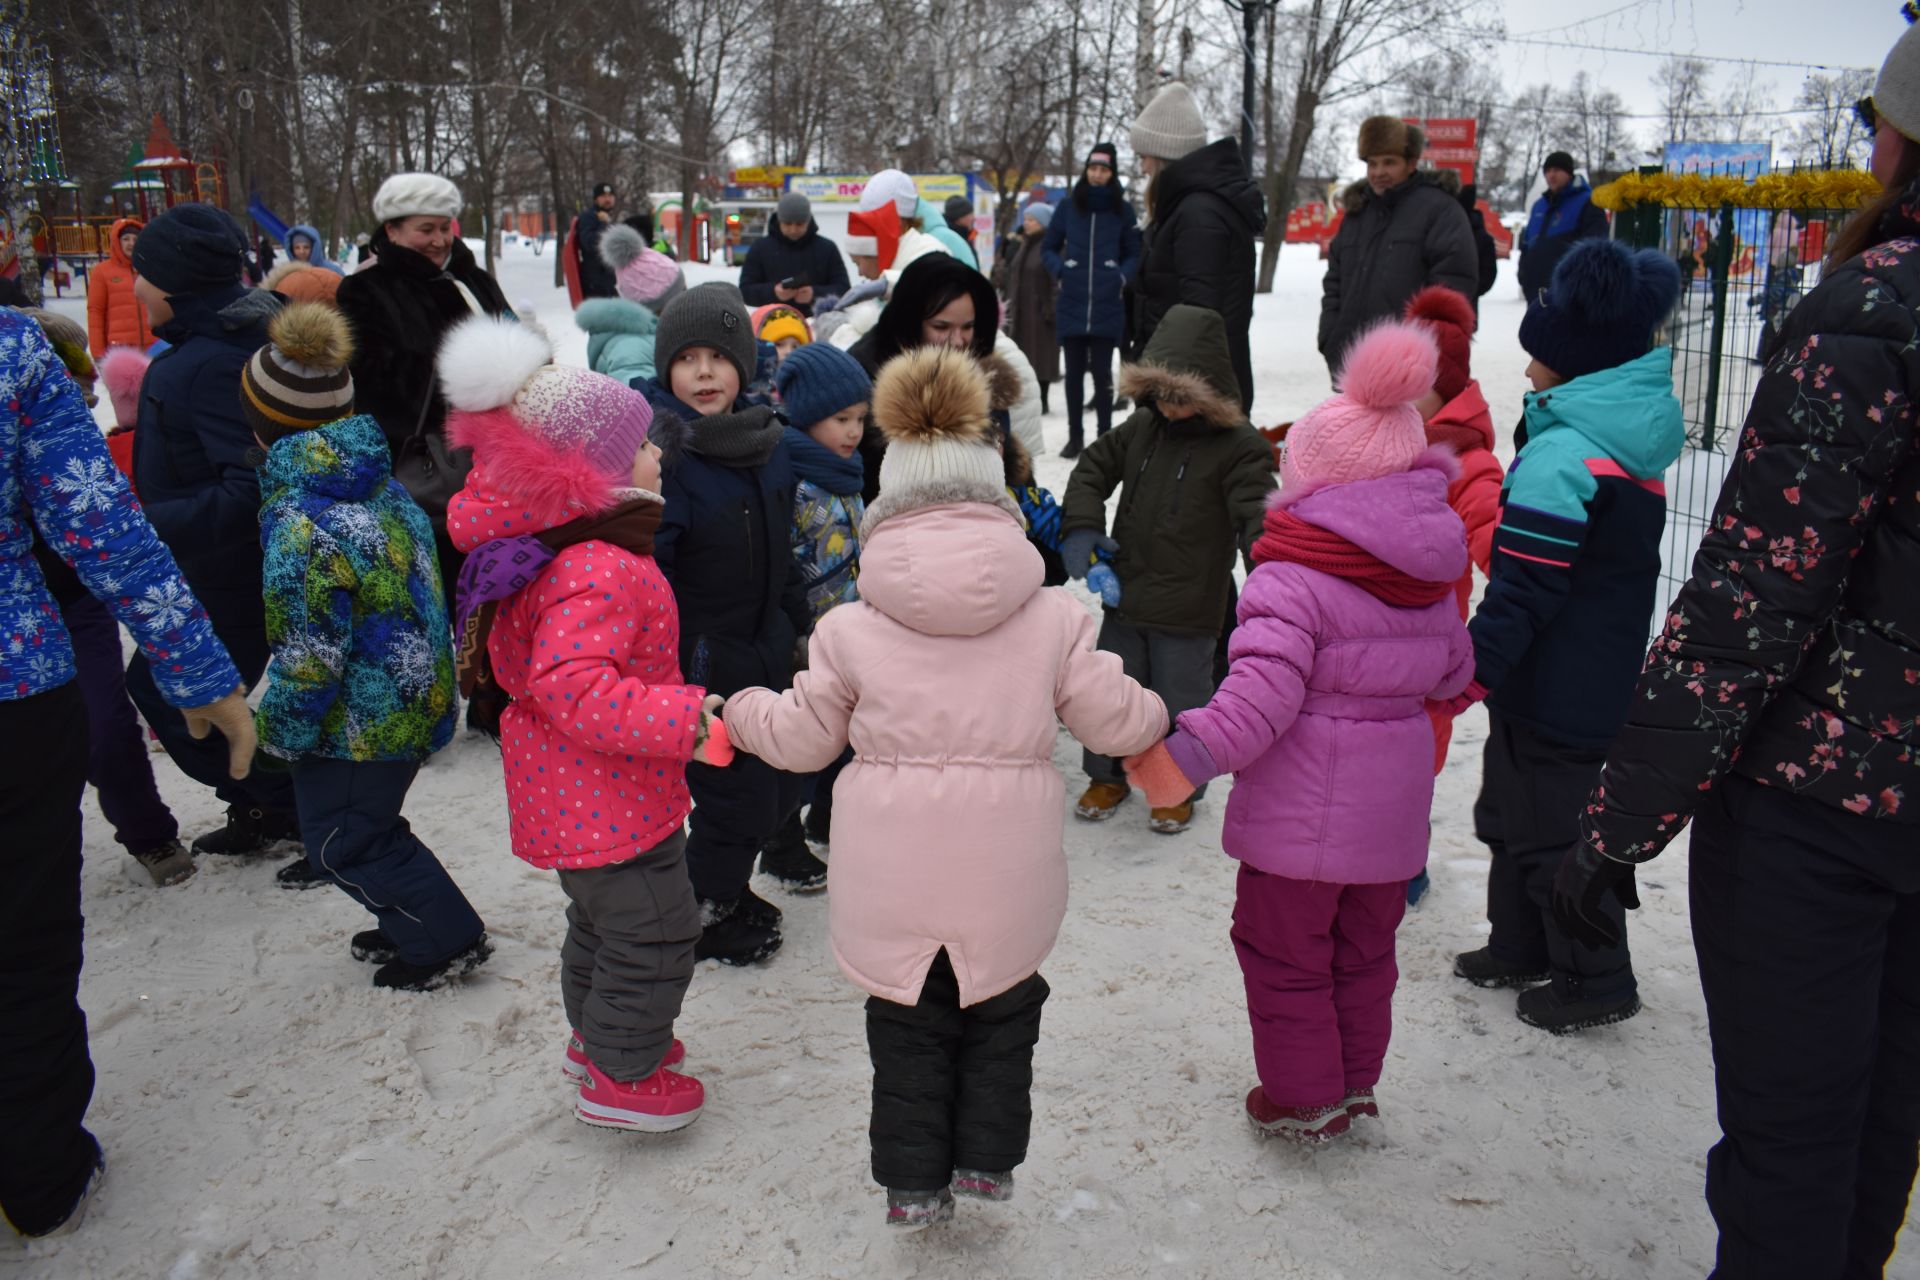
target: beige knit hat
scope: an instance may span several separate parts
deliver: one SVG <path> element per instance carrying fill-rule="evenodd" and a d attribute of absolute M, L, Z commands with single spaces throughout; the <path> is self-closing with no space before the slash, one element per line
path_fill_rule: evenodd
<path fill-rule="evenodd" d="M 1165 160 L 1177 160 L 1207 145 L 1207 130 L 1192 91 L 1183 82 L 1173 81 L 1164 86 L 1137 116 L 1130 132 L 1131 145 L 1137 155 L 1154 157 Z"/>
<path fill-rule="evenodd" d="M 1909 26 L 1889 52 L 1878 75 L 1872 94 L 1874 114 L 1910 140 L 1920 141 L 1920 23 Z"/>

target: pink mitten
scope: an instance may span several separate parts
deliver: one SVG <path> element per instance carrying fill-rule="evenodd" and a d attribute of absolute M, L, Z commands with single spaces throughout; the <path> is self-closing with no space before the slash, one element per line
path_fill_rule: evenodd
<path fill-rule="evenodd" d="M 734 758 L 735 752 L 724 722 L 717 714 L 708 719 L 707 736 L 702 746 L 707 762 L 716 767 L 728 767 Z"/>
<path fill-rule="evenodd" d="M 1144 752 L 1124 760 L 1123 766 L 1130 781 L 1144 791 L 1150 807 L 1157 808 L 1173 807 L 1185 803 L 1194 793 L 1195 785 L 1188 779 L 1167 749 L 1163 740 Z"/>

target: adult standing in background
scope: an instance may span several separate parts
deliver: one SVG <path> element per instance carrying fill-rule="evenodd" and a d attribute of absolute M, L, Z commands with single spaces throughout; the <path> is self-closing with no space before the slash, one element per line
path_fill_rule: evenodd
<path fill-rule="evenodd" d="M 1588 182 L 1575 173 L 1573 157 L 1563 150 L 1549 154 L 1541 166 L 1546 190 L 1535 202 L 1520 241 L 1521 256 L 1517 272 L 1524 296 L 1530 300 L 1550 282 L 1554 266 L 1572 245 L 1582 239 L 1608 236 L 1609 227 L 1605 212 L 1591 203 L 1592 190 Z"/>
<path fill-rule="evenodd" d="M 1042 245 L 1057 212 L 1042 200 L 1030 203 L 1022 216 L 1020 232 L 1008 241 L 1006 256 L 995 267 L 994 282 L 1005 300 L 1007 332 L 1030 362 L 1039 387 L 1041 413 L 1048 412 L 1049 386 L 1059 379 L 1061 346 L 1056 327 L 1058 285 L 1044 257 Z M 1077 427 L 1079 414 L 1070 402 L 1070 413 Z"/>
<path fill-rule="evenodd" d="M 1112 426 L 1114 354 L 1127 335 L 1123 290 L 1140 265 L 1142 242 L 1134 212 L 1116 172 L 1116 149 L 1110 141 L 1094 145 L 1068 200 L 1057 210 L 1043 242 L 1047 267 L 1060 282 L 1056 330 L 1066 361 L 1066 398 L 1070 436 L 1060 456 L 1076 458 L 1083 449 L 1084 378 L 1088 371 L 1093 374 L 1097 434 L 1104 436 Z"/>
<path fill-rule="evenodd" d="M 259 681 L 269 659 L 262 589 L 263 554 L 258 534 L 259 490 L 253 455 L 258 445 L 240 407 L 240 371 L 266 339 L 266 323 L 282 306 L 277 294 L 248 287 L 242 276 L 249 243 L 229 214 L 206 203 L 184 203 L 168 210 L 139 233 L 132 256 L 137 291 L 155 335 L 171 345 L 151 362 L 141 383 L 131 474 L 147 521 L 161 540 L 244 682 Z M 172 660 L 154 661 L 146 650 L 133 655 L 126 672 L 127 693 L 180 771 L 214 792 L 227 807 L 227 824 L 192 841 L 195 855 L 259 856 L 276 844 L 299 845 L 292 780 L 283 772 L 263 770 L 239 781 L 230 777 L 224 751 L 191 735 L 167 697 Z"/>
<path fill-rule="evenodd" d="M 1135 347 L 1144 350 L 1168 311 L 1180 302 L 1215 311 L 1223 317 L 1243 409 L 1250 408 L 1255 394 L 1249 343 L 1255 283 L 1255 242 L 1267 223 L 1264 197 L 1247 172 L 1237 139 L 1230 136 L 1208 144 L 1204 122 L 1190 88 L 1177 80 L 1164 86 L 1134 120 L 1130 141 L 1150 182 L 1146 196 L 1149 230 L 1136 288 Z"/>
<path fill-rule="evenodd" d="M 1911 26 L 1891 50 L 1862 113 L 1874 139 L 1871 168 L 1884 190 L 1835 237 L 1822 281 L 1783 319 L 1780 348 L 1761 376 L 1711 520 L 1652 652 L 1552 891 L 1552 909 L 1570 935 L 1594 948 L 1608 943 L 1607 898 L 1635 907 L 1632 868 L 1653 858 L 1694 819 L 1687 868 L 1692 927 L 1713 1052 L 1720 1140 L 1706 1156 L 1706 1200 L 1719 1229 L 1716 1276 L 1749 1280 L 1883 1276 L 1904 1221 L 1920 1155 L 1920 591 L 1920 440 L 1912 407 L 1920 386 L 1915 317 L 1920 291 L 1920 28 Z"/>
<path fill-rule="evenodd" d="M 574 228 L 574 245 L 577 256 L 578 277 L 583 297 L 615 297 L 617 292 L 614 274 L 604 261 L 598 250 L 599 239 L 604 230 L 615 221 L 616 189 L 612 184 L 603 182 L 595 186 L 593 192 L 593 207 L 578 213 Z"/>
<path fill-rule="evenodd" d="M 1465 210 L 1432 172 L 1417 170 L 1425 141 L 1423 130 L 1397 117 L 1380 115 L 1367 118 L 1360 126 L 1357 154 L 1367 165 L 1367 178 L 1346 188 L 1343 220 L 1329 247 L 1317 346 L 1336 380 L 1345 351 L 1361 330 L 1381 320 L 1400 317 L 1411 298 L 1423 288 L 1440 284 L 1470 299 L 1479 297 L 1479 255 Z"/>
<path fill-rule="evenodd" d="M 779 200 L 766 234 L 750 248 L 741 269 L 739 289 L 749 308 L 784 302 L 810 318 L 817 300 L 841 297 L 851 286 L 839 245 L 820 234 L 807 195 L 789 190 Z"/>
<path fill-rule="evenodd" d="M 7 886 L 0 903 L 0 1164 L 0 1212 L 18 1234 L 33 1239 L 72 1229 L 105 1165 L 101 1146 L 83 1124 L 95 1084 L 84 1016 L 77 999 L 83 957 L 81 804 L 87 769 L 86 714 L 67 634 L 31 552 L 35 528 L 155 661 L 165 714 L 203 736 L 213 726 L 227 739 L 222 768 L 245 776 L 253 753 L 253 727 L 240 678 L 207 618 L 113 462 L 81 394 L 32 320 L 0 309 L 0 575 L 0 626 L 37 637 L 31 654 L 0 653 L 0 824 L 7 841 Z M 245 242 L 234 234 L 231 273 L 238 281 Z M 66 478 L 35 484 L 36 473 Z"/>
<path fill-rule="evenodd" d="M 378 226 L 371 243 L 375 263 L 343 279 L 335 298 L 355 337 L 352 371 L 358 411 L 373 416 L 384 431 L 399 479 L 409 480 L 408 457 L 419 454 L 430 437 L 443 442 L 447 409 L 434 367 L 442 338 L 459 321 L 475 314 L 511 315 L 505 296 L 454 229 L 463 201 L 452 181 L 435 174 L 405 173 L 389 176 L 376 193 L 372 207 Z M 452 592 L 462 559 L 445 535 L 445 492 L 439 497 L 410 489 L 434 525 L 444 588 Z M 601 262 L 610 280 L 613 272 Z"/>

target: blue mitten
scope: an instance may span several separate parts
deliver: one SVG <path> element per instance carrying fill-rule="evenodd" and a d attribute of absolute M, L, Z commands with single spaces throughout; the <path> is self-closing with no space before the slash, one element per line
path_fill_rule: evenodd
<path fill-rule="evenodd" d="M 1087 573 L 1085 579 L 1088 588 L 1098 594 L 1103 604 L 1111 609 L 1117 607 L 1121 597 L 1121 583 L 1109 564 L 1103 561 L 1094 565 Z"/>
<path fill-rule="evenodd" d="M 1084 580 L 1093 564 L 1096 551 L 1103 551 L 1110 555 L 1118 551 L 1118 544 L 1097 530 L 1090 528 L 1079 528 L 1064 533 L 1060 540 L 1060 553 L 1067 572 L 1072 578 Z"/>

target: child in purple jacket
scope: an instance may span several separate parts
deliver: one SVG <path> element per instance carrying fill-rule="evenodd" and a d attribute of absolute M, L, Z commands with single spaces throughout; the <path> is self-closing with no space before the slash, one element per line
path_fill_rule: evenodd
<path fill-rule="evenodd" d="M 1463 691 L 1473 674 L 1473 650 L 1451 591 L 1469 562 L 1464 526 L 1446 501 L 1455 466 L 1447 450 L 1429 451 L 1415 399 L 1431 388 L 1437 356 L 1432 338 L 1418 326 L 1392 323 L 1363 336 L 1345 357 L 1342 392 L 1302 417 L 1289 432 L 1280 489 L 1270 503 L 1230 645 L 1230 673 L 1208 705 L 1181 714 L 1169 739 L 1126 764 L 1152 805 L 1175 802 L 1217 774 L 1236 774 L 1226 813 L 1222 846 L 1240 862 L 1232 936 L 1245 979 L 1258 1078 L 1245 1107 L 1259 1133 L 1318 1143 L 1347 1130 L 1353 1117 L 1378 1114 L 1373 1094 L 1390 1036 L 1397 927 L 1405 911 L 1405 885 L 1425 863 L 1433 783 L 1431 726 L 1423 704 Z"/>

